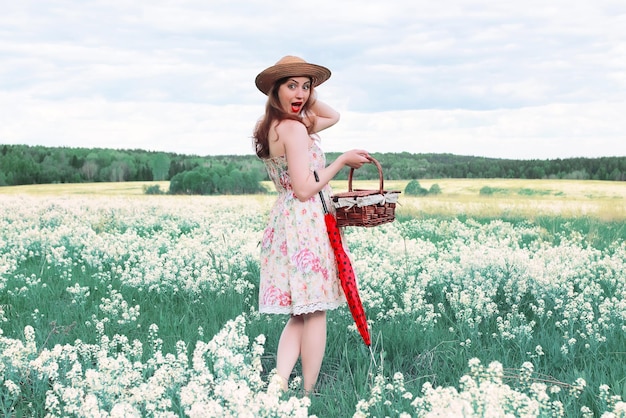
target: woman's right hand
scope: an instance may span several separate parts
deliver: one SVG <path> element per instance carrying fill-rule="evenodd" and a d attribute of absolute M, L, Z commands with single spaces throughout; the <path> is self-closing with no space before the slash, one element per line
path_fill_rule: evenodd
<path fill-rule="evenodd" d="M 364 164 L 371 162 L 369 158 L 369 154 L 367 151 L 359 149 L 354 149 L 341 154 L 344 159 L 344 164 L 354 169 L 358 169 Z"/>

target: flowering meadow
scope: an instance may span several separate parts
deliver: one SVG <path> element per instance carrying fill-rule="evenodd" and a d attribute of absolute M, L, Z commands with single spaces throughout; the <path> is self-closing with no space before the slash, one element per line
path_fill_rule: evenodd
<path fill-rule="evenodd" d="M 57 417 L 442 417 L 447 416 L 488 417 L 626 417 L 626 235 L 622 222 L 605 223 L 556 217 L 539 220 L 445 216 L 399 216 L 396 222 L 373 228 L 348 228 L 345 233 L 373 337 L 371 351 L 364 346 L 346 307 L 329 313 L 328 346 L 316 394 L 304 397 L 297 366 L 289 390 L 283 393 L 273 371 L 277 341 L 286 318 L 257 313 L 259 244 L 272 197 L 74 196 L 0 195 L 0 416 Z"/>

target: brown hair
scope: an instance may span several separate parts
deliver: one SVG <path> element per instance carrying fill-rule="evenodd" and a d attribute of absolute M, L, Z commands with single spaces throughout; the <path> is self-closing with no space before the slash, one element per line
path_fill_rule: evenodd
<path fill-rule="evenodd" d="M 288 113 L 282 109 L 278 95 L 278 91 L 280 86 L 288 81 L 292 77 L 286 77 L 276 81 L 268 93 L 268 97 L 264 116 L 256 125 L 253 136 L 256 154 L 259 158 L 266 159 L 270 157 L 269 136 L 270 127 L 274 121 L 281 122 L 286 119 L 296 120 L 304 124 L 307 128 L 307 132 L 311 133 L 314 125 L 314 117 L 308 112 L 315 102 L 314 88 L 311 86 L 309 98 L 304 105 L 301 113 L 308 115 L 309 122 L 308 127 L 301 116 Z"/>

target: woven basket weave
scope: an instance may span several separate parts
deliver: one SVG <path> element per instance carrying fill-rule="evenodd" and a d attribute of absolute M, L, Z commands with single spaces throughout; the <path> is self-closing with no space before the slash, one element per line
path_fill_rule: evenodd
<path fill-rule="evenodd" d="M 347 226 L 352 226 L 371 227 L 394 221 L 397 196 L 401 191 L 385 191 L 381 164 L 375 159 L 369 156 L 370 161 L 377 166 L 379 174 L 379 190 L 373 190 L 353 189 L 352 184 L 354 169 L 351 168 L 348 181 L 348 192 L 333 194 L 332 199 L 336 209 L 336 217 L 338 226 L 342 227 Z M 341 201 L 349 200 L 358 201 L 371 199 L 383 201 L 381 203 L 369 204 L 361 206 L 357 204 L 345 206 L 341 205 Z"/>

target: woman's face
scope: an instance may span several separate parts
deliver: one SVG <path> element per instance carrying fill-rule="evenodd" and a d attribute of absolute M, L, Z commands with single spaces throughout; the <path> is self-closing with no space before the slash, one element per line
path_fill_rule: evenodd
<path fill-rule="evenodd" d="M 278 97 L 281 105 L 285 112 L 295 114 L 299 114 L 303 107 L 310 97 L 311 81 L 309 77 L 289 77 L 287 81 L 280 85 L 278 93 Z"/>

